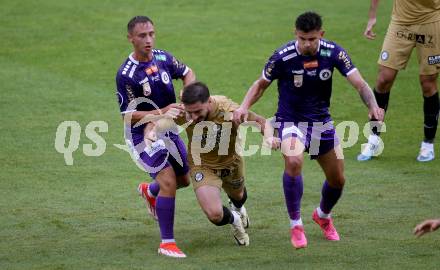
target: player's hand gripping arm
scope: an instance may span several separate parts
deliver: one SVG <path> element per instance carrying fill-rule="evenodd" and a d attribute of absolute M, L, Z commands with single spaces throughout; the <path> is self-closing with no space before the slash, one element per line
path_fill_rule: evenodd
<path fill-rule="evenodd" d="M 375 39 L 376 35 L 373 31 L 373 29 L 376 23 L 376 17 L 379 0 L 371 0 L 371 3 L 369 11 L 369 19 L 366 27 L 364 32 L 364 36 L 367 38 L 372 40 Z"/>
<path fill-rule="evenodd" d="M 239 108 L 234 111 L 233 115 L 233 119 L 236 125 L 238 125 L 244 121 L 248 121 L 249 110 L 252 105 L 257 102 L 264 92 L 267 89 L 271 82 L 264 80 L 261 76 L 259 79 L 255 81 L 249 89 L 242 103 Z"/>
<path fill-rule="evenodd" d="M 347 79 L 358 92 L 362 100 L 369 110 L 369 118 L 373 120 L 383 121 L 384 117 L 384 110 L 379 107 L 376 100 L 372 90 L 362 77 L 358 70 L 356 70 L 346 77 Z"/>

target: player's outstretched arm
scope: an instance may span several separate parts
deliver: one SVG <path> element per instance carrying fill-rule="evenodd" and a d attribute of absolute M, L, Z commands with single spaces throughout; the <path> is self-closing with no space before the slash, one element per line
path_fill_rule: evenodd
<path fill-rule="evenodd" d="M 376 35 L 373 31 L 373 29 L 376 23 L 376 17 L 379 0 L 371 0 L 371 3 L 369 11 L 369 19 L 366 27 L 364 32 L 364 36 L 367 38 L 372 40 L 375 39 Z"/>
<path fill-rule="evenodd" d="M 183 93 L 183 88 L 196 81 L 196 76 L 194 72 L 188 66 L 188 71 L 182 79 L 183 83 L 183 87 L 179 92 L 178 100 L 179 99 L 180 101 Z"/>
<path fill-rule="evenodd" d="M 183 83 L 184 88 L 185 87 L 190 84 L 196 81 L 196 76 L 194 72 L 188 67 L 188 71 L 182 79 Z"/>
<path fill-rule="evenodd" d="M 244 121 L 247 121 L 248 116 L 250 107 L 256 102 L 258 101 L 270 84 L 270 82 L 260 77 L 259 79 L 255 81 L 249 89 L 242 103 L 238 109 L 234 111 L 233 116 L 233 121 L 238 125 Z"/>
<path fill-rule="evenodd" d="M 131 112 L 124 114 L 124 121 L 129 124 L 135 124 L 139 125 L 144 124 L 148 122 L 152 122 L 164 118 L 168 118 L 173 119 L 183 114 L 183 104 L 172 103 L 164 108 L 150 111 L 137 111 Z"/>
<path fill-rule="evenodd" d="M 413 233 L 418 237 L 419 237 L 429 232 L 432 232 L 436 230 L 440 227 L 440 218 L 438 219 L 436 219 L 426 220 L 415 227 Z"/>
<path fill-rule="evenodd" d="M 369 118 L 373 120 L 383 121 L 384 117 L 384 110 L 379 107 L 376 100 L 373 92 L 368 84 L 362 77 L 358 70 L 354 70 L 351 74 L 347 76 L 347 79 L 351 84 L 358 92 L 364 104 L 368 107 L 369 113 Z"/>

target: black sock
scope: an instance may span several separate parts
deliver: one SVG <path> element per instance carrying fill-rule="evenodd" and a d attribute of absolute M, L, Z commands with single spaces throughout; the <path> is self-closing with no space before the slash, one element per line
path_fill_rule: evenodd
<path fill-rule="evenodd" d="M 435 94 L 430 97 L 424 97 L 424 107 L 423 105 L 424 113 L 424 131 L 425 139 L 424 141 L 428 143 L 433 143 L 436 133 L 438 123 L 439 111 L 440 107 L 439 100 L 439 95 L 437 91 Z"/>
<path fill-rule="evenodd" d="M 236 200 L 232 198 L 228 195 L 229 198 L 233 204 L 236 208 L 241 208 L 243 206 L 247 199 L 247 192 L 246 187 L 244 187 L 243 196 L 241 200 Z"/>
<path fill-rule="evenodd" d="M 384 93 L 379 93 L 375 88 L 373 91 L 377 102 L 379 107 L 383 109 L 386 113 L 388 107 L 390 92 Z M 371 129 L 373 133 L 374 134 L 379 136 L 380 134 L 379 129 L 380 131 L 380 127 L 374 126 L 372 126 Z M 372 121 L 377 121 L 377 119 L 369 119 Z"/>
<path fill-rule="evenodd" d="M 212 223 L 218 226 L 222 226 L 228 224 L 232 224 L 234 220 L 232 213 L 227 207 L 223 206 L 223 217 L 221 221 L 217 223 L 213 222 Z"/>

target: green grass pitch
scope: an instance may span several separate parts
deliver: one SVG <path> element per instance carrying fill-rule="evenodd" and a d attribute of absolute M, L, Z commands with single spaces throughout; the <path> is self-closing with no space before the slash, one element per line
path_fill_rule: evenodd
<path fill-rule="evenodd" d="M 440 247 L 440 231 L 417 239 L 412 234 L 412 228 L 422 219 L 440 216 L 440 159 L 423 165 L 415 161 L 423 133 L 422 99 L 418 81 L 416 60 L 414 55 L 406 70 L 400 73 L 393 89 L 386 123 L 388 130 L 384 135 L 385 149 L 381 157 L 368 163 L 359 163 L 355 159 L 364 138 L 352 147 L 345 150 L 346 188 L 342 198 L 334 210 L 335 222 L 343 240 L 337 243 L 325 242 L 318 227 L 311 220 L 312 209 L 319 203 L 321 185 L 324 177 L 317 164 L 307 160 L 304 166 L 303 218 L 309 242 L 308 249 L 295 251 L 290 244 L 287 215 L 281 188 L 283 165 L 281 155 L 263 156 L 257 155 L 246 159 L 249 198 L 247 204 L 252 223 L 249 230 L 251 245 L 247 248 L 236 247 L 229 227 L 219 228 L 209 223 L 199 208 L 191 187 L 178 191 L 175 224 L 175 236 L 179 245 L 189 257 L 183 261 L 158 256 L 156 252 L 160 238 L 156 224 L 146 216 L 144 205 L 135 190 L 138 183 L 149 178 L 131 162 L 129 155 L 112 145 L 123 143 L 122 125 L 115 96 L 115 72 L 132 49 L 126 38 L 126 24 L 133 15 L 149 15 L 155 22 L 157 34 L 157 47 L 168 50 L 196 71 L 198 79 L 207 83 L 215 94 L 225 94 L 240 103 L 249 86 L 259 75 L 266 60 L 276 48 L 292 38 L 293 23 L 296 16 L 307 10 L 315 10 L 324 16 L 325 37 L 335 41 L 347 49 L 353 60 L 370 85 L 374 85 L 377 68 L 376 62 L 390 17 L 391 1 L 382 1 L 378 15 L 377 40 L 368 42 L 362 35 L 366 23 L 369 1 L 286 1 L 199 1 L 148 1 L 85 1 L 25 0 L 21 1 L 1 1 L 0 18 L 0 89 L 1 141 L 0 162 L 0 269 L 324 269 L 439 269 Z M 363 128 L 367 112 L 356 93 L 340 75 L 335 75 L 332 109 L 334 122 L 355 121 Z M 78 122 L 82 129 L 78 150 L 73 153 L 73 166 L 65 165 L 64 158 L 54 148 L 55 133 L 59 123 L 69 120 Z M 104 121 L 108 123 L 108 132 L 101 133 L 107 144 L 106 152 L 98 157 L 84 156 L 82 145 L 92 143 L 83 133 L 90 121 Z M 267 117 L 271 116 L 276 108 L 277 93 L 274 83 L 253 110 Z M 249 141 L 258 142 L 261 138 L 254 134 Z"/>

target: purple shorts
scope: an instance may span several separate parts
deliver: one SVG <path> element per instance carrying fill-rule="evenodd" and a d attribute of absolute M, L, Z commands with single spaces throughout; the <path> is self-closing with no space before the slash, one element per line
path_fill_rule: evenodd
<path fill-rule="evenodd" d="M 137 162 L 144 170 L 148 172 L 153 179 L 155 179 L 158 173 L 162 170 L 170 166 L 172 167 L 177 177 L 178 176 L 183 176 L 189 172 L 189 168 L 187 158 L 187 153 L 185 145 L 181 138 L 177 134 L 169 133 L 163 138 L 161 138 L 149 145 L 145 145 L 143 142 L 143 136 L 139 135 L 133 135 L 133 140 L 135 147 L 131 149 Z"/>
<path fill-rule="evenodd" d="M 297 138 L 301 141 L 305 148 L 305 151 L 309 153 L 311 159 L 315 159 L 322 155 L 327 153 L 334 148 L 339 145 L 339 140 L 336 134 L 335 129 L 332 122 L 323 123 L 315 122 L 276 122 L 274 127 L 278 129 L 278 136 L 281 140 L 292 137 Z"/>

